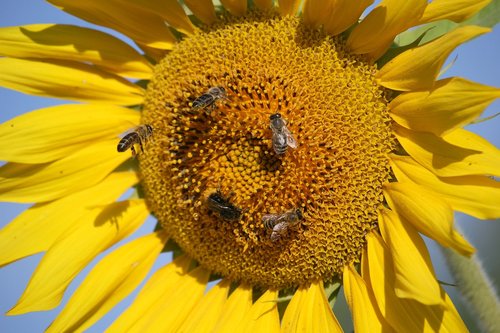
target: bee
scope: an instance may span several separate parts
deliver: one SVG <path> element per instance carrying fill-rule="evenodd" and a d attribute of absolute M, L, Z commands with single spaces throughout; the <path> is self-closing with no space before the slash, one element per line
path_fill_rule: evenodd
<path fill-rule="evenodd" d="M 298 145 L 296 140 L 292 134 L 289 130 L 286 125 L 286 121 L 282 117 L 280 113 L 275 113 L 270 116 L 270 128 L 272 131 L 272 142 L 273 148 L 277 155 L 283 155 L 286 151 L 288 147 L 295 149 Z"/>
<path fill-rule="evenodd" d="M 283 213 L 275 214 L 266 214 L 262 217 L 262 221 L 265 227 L 272 230 L 271 236 L 271 240 L 274 242 L 280 239 L 285 234 L 289 227 L 296 225 L 303 218 L 302 211 L 298 208 Z"/>
<path fill-rule="evenodd" d="M 153 130 L 152 126 L 148 124 L 144 124 L 136 127 L 125 132 L 122 137 L 117 146 L 117 152 L 124 152 L 130 148 L 132 152 L 132 156 L 136 156 L 137 153 L 135 149 L 135 145 L 139 144 L 142 153 L 144 151 L 143 146 L 143 142 L 147 141 L 151 136 L 153 134 Z"/>
<path fill-rule="evenodd" d="M 209 210 L 213 211 L 221 218 L 227 221 L 235 221 L 240 219 L 242 214 L 242 210 L 231 203 L 228 198 L 223 197 L 219 189 L 217 191 L 209 195 L 207 199 L 206 204 Z"/>
<path fill-rule="evenodd" d="M 220 86 L 216 86 L 211 88 L 192 102 L 192 109 L 197 110 L 204 109 L 208 113 L 215 109 L 217 101 L 221 99 L 227 99 L 227 94 L 224 88 Z"/>

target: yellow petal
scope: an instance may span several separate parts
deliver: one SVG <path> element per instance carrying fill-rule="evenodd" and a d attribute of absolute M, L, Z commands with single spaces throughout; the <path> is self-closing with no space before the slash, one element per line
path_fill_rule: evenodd
<path fill-rule="evenodd" d="M 218 319 L 222 313 L 228 294 L 230 286 L 230 280 L 223 280 L 213 287 L 195 306 L 193 310 L 183 324 L 177 331 L 179 333 L 183 332 L 188 333 L 194 332 L 201 333 L 210 333 L 216 324 Z"/>
<path fill-rule="evenodd" d="M 440 20 L 450 20 L 456 22 L 461 22 L 471 17 L 491 2 L 491 0 L 433 0 L 427 7 L 420 21 L 420 24 Z"/>
<path fill-rule="evenodd" d="M 146 283 L 133 302 L 112 324 L 105 332 L 110 333 L 131 332 L 133 326 L 160 298 L 164 297 L 174 290 L 181 279 L 183 275 L 187 274 L 192 259 L 184 254 L 171 262 L 154 273 Z"/>
<path fill-rule="evenodd" d="M 200 266 L 182 277 L 173 290 L 170 290 L 168 294 L 162 295 L 140 319 L 135 324 L 128 332 L 175 332 L 190 315 L 197 302 L 202 298 L 210 274 L 211 273 Z"/>
<path fill-rule="evenodd" d="M 207 24 L 211 24 L 215 22 L 217 18 L 215 13 L 215 9 L 212 0 L 184 0 L 185 5 L 191 10 L 196 17 L 200 19 L 203 23 Z"/>
<path fill-rule="evenodd" d="M 254 0 L 253 2 L 256 7 L 263 10 L 268 10 L 272 8 L 273 8 L 273 0 Z"/>
<path fill-rule="evenodd" d="M 117 38 L 100 31 L 77 26 L 57 24 L 35 24 L 22 26 L 0 28 L 0 55 L 17 58 L 43 58 L 89 62 L 110 72 L 133 78 L 150 78 L 152 74 L 152 66 L 146 59 L 130 46 Z"/>
<path fill-rule="evenodd" d="M 282 328 L 281 333 L 316 332 L 325 332 L 338 333 L 343 331 L 340 325 L 334 315 L 326 297 L 323 286 L 323 282 L 319 281 L 310 285 L 309 287 L 300 287 L 295 293 L 292 299 L 286 309 L 283 318 Z"/>
<path fill-rule="evenodd" d="M 221 315 L 214 327 L 213 332 L 222 333 L 231 333 L 236 332 L 240 329 L 242 320 L 252 306 L 252 287 L 245 285 L 239 285 L 232 293 L 225 304 Z"/>
<path fill-rule="evenodd" d="M 60 303 L 67 287 L 78 273 L 86 267 L 95 257 L 134 232 L 143 223 L 149 212 L 143 200 L 133 200 L 118 202 L 98 209 L 94 209 L 87 212 L 88 216 L 83 216 L 81 220 L 74 224 L 56 240 L 42 259 L 23 294 L 15 307 L 8 312 L 12 315 L 52 309 Z"/>
<path fill-rule="evenodd" d="M 138 181 L 137 174 L 133 172 L 120 172 L 111 174 L 95 186 L 49 203 L 37 204 L 22 213 L 0 231 L 0 266 L 39 252 L 48 250 L 60 235 L 76 223 L 85 223 L 82 216 L 89 217 L 85 213 L 93 206 L 105 204 L 116 200 L 124 192 Z"/>
<path fill-rule="evenodd" d="M 419 90 L 427 90 L 432 88 L 444 62 L 452 51 L 458 46 L 473 38 L 490 31 L 492 29 L 476 26 L 459 27 L 437 39 L 421 46 L 413 48 L 397 56 L 382 67 L 376 75 L 379 83 L 383 86 L 390 89 L 402 91 Z"/>
<path fill-rule="evenodd" d="M 397 295 L 402 298 L 413 299 L 427 305 L 439 305 L 442 301 L 439 292 L 439 283 L 437 282 L 430 258 L 425 244 L 421 237 L 414 228 L 405 221 L 399 218 L 394 212 L 384 208 L 379 216 L 379 226 L 384 240 L 390 249 L 394 264 L 394 269 L 396 278 L 394 287 Z"/>
<path fill-rule="evenodd" d="M 409 182 L 395 182 L 384 185 L 384 196 L 388 202 L 390 207 L 409 222 L 421 233 L 437 241 L 445 247 L 451 247 L 457 251 L 464 255 L 470 255 L 476 251 L 453 227 L 453 212 L 448 203 L 432 192 L 427 190 L 420 186 Z"/>
<path fill-rule="evenodd" d="M 395 37 L 395 36 L 411 27 L 416 25 L 424 10 L 427 5 L 427 0 L 409 0 L 405 1 L 395 0 L 383 0 L 380 4 L 371 11 L 352 32 L 347 40 L 347 46 L 352 53 L 359 54 L 368 54 L 372 59 L 376 59 L 384 53 L 388 49 Z"/>
<path fill-rule="evenodd" d="M 243 319 L 240 326 L 239 331 L 243 333 L 265 332 L 268 333 L 280 333 L 280 324 L 279 313 L 278 313 L 276 300 L 278 296 L 278 292 L 273 290 L 267 290 L 252 306 Z"/>
<path fill-rule="evenodd" d="M 327 33 L 331 35 L 336 35 L 341 33 L 357 22 L 359 18 L 366 8 L 372 4 L 374 0 L 338 0 L 334 1 L 328 19 L 325 24 L 324 28 Z"/>
<path fill-rule="evenodd" d="M 163 19 L 158 15 L 128 2 L 120 0 L 108 0 L 104 1 L 96 0 L 77 1 L 67 0 L 47 0 L 52 4 L 73 15 L 92 23 L 113 29 L 126 35 L 135 41 L 155 48 L 166 49 L 172 49 L 176 42 L 176 38 L 164 23 Z"/>
<path fill-rule="evenodd" d="M 391 117 L 399 124 L 407 128 L 418 131 L 434 133 L 436 135 L 441 135 L 457 128 L 462 127 L 478 117 L 488 105 L 496 99 L 500 97 L 500 89 L 483 85 L 460 78 L 448 78 L 436 82 L 432 90 L 419 91 L 403 93 L 396 97 L 390 104 Z"/>
<path fill-rule="evenodd" d="M 287 15 L 295 15 L 298 13 L 301 2 L 301 0 L 278 0 L 278 10 L 280 14 L 284 16 Z"/>
<path fill-rule="evenodd" d="M 17 90 L 28 94 L 80 101 L 124 105 L 134 105 L 143 103 L 143 89 L 136 85 L 118 76 L 105 72 L 87 64 L 64 61 L 34 61 L 9 58 L 0 58 L 0 85 L 7 88 Z"/>
<path fill-rule="evenodd" d="M 84 331 L 104 315 L 119 302 L 127 296 L 140 284 L 147 274 L 167 241 L 165 234 L 161 232 L 157 232 L 132 241 L 122 246 L 105 257 L 93 268 L 75 292 L 59 315 L 47 330 L 47 332 L 55 332 Z"/>
<path fill-rule="evenodd" d="M 0 168 L 0 200 L 14 202 L 40 202 L 54 200 L 90 187 L 98 183 L 117 167 L 130 157 L 130 155 L 116 152 L 117 140 L 100 142 L 80 150 L 64 158 L 51 163 L 30 165 L 26 164 L 8 163 Z"/>
<path fill-rule="evenodd" d="M 168 24 L 184 34 L 190 34 L 194 33 L 195 29 L 194 25 L 192 24 L 181 5 L 177 0 L 144 0 L 140 1 L 132 0 L 125 0 L 129 6 L 133 6 L 159 16 L 169 23 Z"/>
<path fill-rule="evenodd" d="M 393 288 L 395 277 L 390 261 L 389 250 L 377 234 L 371 233 L 367 237 L 368 244 L 367 259 L 363 259 L 363 277 L 367 283 L 368 288 L 373 291 L 374 296 L 384 317 L 396 332 L 414 333 L 429 332 L 436 332 L 462 333 L 469 332 L 443 289 L 439 289 L 442 295 L 443 303 L 439 306 L 429 306 L 413 300 L 401 299 L 395 295 Z"/>
<path fill-rule="evenodd" d="M 485 176 L 438 177 L 421 166 L 410 157 L 396 156 L 391 156 L 392 168 L 399 181 L 403 181 L 407 180 L 417 184 L 440 195 L 442 199 L 448 202 L 454 210 L 460 211 L 481 219 L 494 219 L 500 217 L 500 183 Z"/>
<path fill-rule="evenodd" d="M 381 315 L 379 310 L 373 297 L 368 290 L 365 282 L 357 272 L 352 265 L 344 268 L 343 276 L 344 290 L 345 297 L 351 311 L 355 332 L 360 333 L 392 332 L 392 328 L 387 324 Z"/>
<path fill-rule="evenodd" d="M 395 133 L 398 140 L 408 154 L 412 157 L 420 164 L 430 171 L 441 177 L 448 177 L 470 175 L 487 175 L 500 176 L 500 151 L 494 146 L 479 136 L 462 129 L 458 129 L 445 135 L 441 138 L 434 135 L 435 134 L 411 131 L 399 126 L 394 126 Z"/>
<path fill-rule="evenodd" d="M 245 0 L 220 0 L 221 4 L 232 14 L 236 16 L 240 16 L 245 14 L 247 10 L 247 1 Z"/>
<path fill-rule="evenodd" d="M 62 158 L 97 142 L 117 138 L 119 134 L 140 122 L 140 113 L 133 110 L 116 106 L 91 104 L 70 104 L 68 105 L 60 105 L 37 110 L 24 114 L 0 124 L 0 136 L 2 140 L 0 147 L 0 160 L 21 163 L 42 163 L 49 162 Z"/>
<path fill-rule="evenodd" d="M 305 0 L 304 5 L 303 14 L 302 12 L 304 23 L 314 28 L 318 27 L 326 22 L 329 16 L 333 6 L 335 2 L 334 0 Z"/>

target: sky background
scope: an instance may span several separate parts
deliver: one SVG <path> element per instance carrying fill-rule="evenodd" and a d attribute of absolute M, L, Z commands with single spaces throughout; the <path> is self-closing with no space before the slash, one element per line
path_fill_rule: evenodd
<path fill-rule="evenodd" d="M 82 271 L 69 287 L 61 305 L 54 310 L 18 316 L 8 316 L 2 315 L 13 306 L 21 295 L 42 255 L 38 254 L 0 269 L 0 332 L 33 333 L 42 332 L 56 316 L 93 265 L 105 255 L 101 255 L 94 260 L 91 266 Z M 498 27 L 490 33 L 459 47 L 449 58 L 457 60 L 443 77 L 459 76 L 488 85 L 500 87 L 500 68 L 498 58 L 500 54 L 500 28 Z M 456 214 L 457 223 L 471 242 L 478 250 L 478 254 L 497 289 L 500 284 L 500 262 L 497 257 L 500 250 L 500 220 L 492 221 L 481 221 L 462 214 Z M 62 23 L 93 27 L 93 25 L 73 17 L 40 0 L 2 0 L 0 15 L 0 27 L 39 23 Z M 0 88 L 0 100 L 2 107 L 0 114 L 0 123 L 23 113 L 36 109 L 64 103 L 64 101 L 27 95 L 6 89 Z M 468 129 L 483 136 L 497 147 L 500 147 L 500 116 L 490 121 L 469 126 Z M 138 290 L 118 305 L 106 316 L 86 332 L 101 332 L 131 303 Z M 440 253 L 433 241 L 428 241 L 434 266 L 440 281 L 453 282 Z M 1 228 L 30 205 L 0 203 L 0 226 Z M 454 287 L 446 287 L 459 310 L 463 314 L 472 333 L 478 331 L 468 317 Z M 342 324 L 346 323 L 347 332 L 351 330 L 344 300 L 340 300 L 334 309 Z M 132 238 L 136 238 L 151 231 L 155 223 L 154 219 L 149 218 L 144 225 Z M 500 111 L 500 101 L 495 101 L 482 116 L 490 116 Z M 155 265 L 152 272 L 171 260 L 169 254 L 162 254 Z M 126 38 L 107 29 L 99 28 L 125 40 Z"/>

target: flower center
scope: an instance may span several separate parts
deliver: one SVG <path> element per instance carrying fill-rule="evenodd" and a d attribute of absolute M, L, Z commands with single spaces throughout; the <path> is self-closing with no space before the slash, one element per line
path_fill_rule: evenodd
<path fill-rule="evenodd" d="M 245 18 L 225 18 L 222 23 L 186 38 L 158 64 L 148 90 L 142 122 L 153 125 L 154 135 L 146 153 L 140 156 L 140 170 L 143 176 L 146 198 L 156 217 L 182 249 L 206 267 L 229 278 L 261 286 L 278 288 L 302 284 L 318 279 L 329 280 L 341 272 L 346 264 L 358 262 L 367 232 L 377 227 L 377 209 L 383 203 L 382 184 L 389 180 L 388 153 L 392 150 L 393 140 L 384 92 L 374 81 L 375 68 L 360 57 L 348 53 L 341 39 L 326 36 L 321 31 L 306 29 L 298 18 L 249 13 Z"/>

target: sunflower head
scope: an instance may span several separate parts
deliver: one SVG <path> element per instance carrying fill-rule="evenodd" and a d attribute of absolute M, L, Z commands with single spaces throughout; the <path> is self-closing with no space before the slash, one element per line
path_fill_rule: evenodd
<path fill-rule="evenodd" d="M 53 332 L 85 330 L 137 287 L 151 269 L 159 254 L 174 249 L 175 260 L 154 272 L 130 307 L 109 327 L 110 332 L 139 331 L 287 332 L 310 331 L 342 332 L 331 308 L 341 285 L 352 313 L 356 332 L 375 331 L 420 332 L 427 330 L 465 332 L 466 327 L 436 277 L 421 233 L 467 257 L 475 250 L 452 225 L 454 210 L 484 219 L 500 217 L 500 184 L 490 176 L 499 176 L 500 154 L 497 148 L 462 127 L 477 119 L 488 104 L 500 96 L 500 90 L 459 78 L 438 79 L 443 63 L 454 48 L 490 29 L 463 24 L 450 31 L 429 28 L 444 26 L 438 20 L 465 21 L 490 1 L 384 0 L 368 11 L 372 1 L 222 0 L 218 6 L 209 1 L 48 0 L 60 8 L 89 22 L 116 30 L 135 42 L 136 48 L 97 29 L 55 24 L 0 28 L 0 85 L 28 93 L 84 102 L 37 110 L 0 125 L 0 159 L 9 162 L 0 168 L 0 200 L 34 204 L 0 232 L 0 266 L 39 252 L 46 252 L 20 300 L 8 315 L 56 308 L 71 280 L 97 256 L 134 233 L 150 213 L 159 221 L 155 231 L 112 250 L 92 270 L 48 330 Z M 207 285 L 214 276 L 222 279 L 206 293 Z M 131 197 L 122 196 L 131 186 L 136 190 Z"/>

